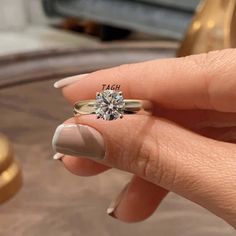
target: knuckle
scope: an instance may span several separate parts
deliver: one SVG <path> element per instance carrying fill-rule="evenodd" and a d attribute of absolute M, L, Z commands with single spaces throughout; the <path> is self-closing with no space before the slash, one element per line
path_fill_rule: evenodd
<path fill-rule="evenodd" d="M 193 64 L 194 68 L 199 74 L 202 81 L 202 97 L 205 104 L 208 104 L 208 109 L 218 110 L 218 102 L 217 95 L 214 90 L 221 88 L 224 85 L 227 78 L 231 78 L 232 73 L 235 73 L 235 64 L 234 59 L 236 56 L 236 49 L 227 49 L 225 50 L 220 50 L 206 53 L 190 57 Z"/>
<path fill-rule="evenodd" d="M 189 56 L 189 57 L 196 66 L 201 69 L 208 69 L 214 60 L 213 61 L 213 56 L 214 58 L 216 53 L 217 55 L 218 51 L 216 52 L 212 52 L 204 53 L 199 55 Z"/>
<path fill-rule="evenodd" d="M 178 153 L 173 153 L 173 146 L 172 142 L 165 142 L 161 141 L 160 133 L 154 132 L 150 132 L 146 130 L 149 128 L 145 128 L 145 133 L 141 132 L 140 129 L 137 129 L 133 136 L 128 139 L 125 145 L 126 149 L 122 144 L 113 145 L 113 147 L 116 151 L 110 149 L 110 153 L 113 153 L 113 156 L 109 159 L 111 166 L 115 166 L 119 168 L 133 173 L 147 180 L 156 184 L 170 188 L 177 182 L 179 177 L 177 172 L 177 160 L 173 157 L 178 156 Z M 152 129 L 156 130 L 156 126 L 152 126 Z"/>
<path fill-rule="evenodd" d="M 135 173 L 142 177 L 158 184 L 162 183 L 163 182 L 164 174 L 163 170 L 164 170 L 163 166 L 160 160 L 159 151 L 159 147 L 157 141 L 153 140 L 149 140 L 151 139 L 149 138 L 146 139 L 140 143 L 138 148 L 136 148 L 136 151 L 130 161 L 129 166 L 130 164 L 130 169 L 135 171 Z"/>
<path fill-rule="evenodd" d="M 140 173 L 144 178 L 153 179 L 154 179 L 159 169 L 159 157 L 158 153 L 159 153 L 157 145 L 154 145 L 148 144 L 148 141 L 144 141 L 137 150 L 138 150 L 137 156 L 134 164 L 135 164 L 138 169 Z"/>
<path fill-rule="evenodd" d="M 196 55 L 188 56 L 184 58 L 188 60 L 189 60 L 198 71 L 203 72 L 207 79 L 213 79 L 216 75 L 220 74 L 224 71 L 226 66 L 231 66 L 233 61 L 235 64 L 235 60 L 233 60 L 236 56 L 236 49 L 224 49 L 226 50 L 221 50 L 213 51 Z"/>
<path fill-rule="evenodd" d="M 179 180 L 179 176 L 177 176 L 176 163 L 174 159 L 168 160 L 168 156 L 173 156 L 173 154 L 169 154 L 169 149 L 168 145 L 165 147 L 160 147 L 156 140 L 155 142 L 151 141 L 152 142 L 143 142 L 140 146 L 137 154 L 134 158 L 131 164 L 133 169 L 137 169 L 136 173 L 137 173 L 144 178 L 150 181 L 162 186 L 166 186 L 170 189 L 174 188 L 174 187 Z M 167 157 L 164 161 L 161 156 Z"/>
<path fill-rule="evenodd" d="M 212 89 L 212 85 L 215 85 L 216 78 L 222 68 L 222 58 L 224 57 L 225 53 L 224 51 L 212 51 L 214 52 L 210 52 L 192 56 L 185 57 L 190 63 L 192 68 L 199 74 L 202 81 L 203 82 L 199 83 L 202 87 L 201 92 L 202 90 L 202 96 L 201 96 L 204 103 L 205 104 L 207 104 L 209 109 L 216 109 L 215 106 L 214 102 L 215 100 L 213 96 Z"/>

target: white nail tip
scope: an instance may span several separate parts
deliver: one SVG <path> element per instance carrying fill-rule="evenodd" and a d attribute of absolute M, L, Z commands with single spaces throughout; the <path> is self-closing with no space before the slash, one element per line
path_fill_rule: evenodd
<path fill-rule="evenodd" d="M 61 131 L 64 127 L 64 124 L 62 124 L 58 126 L 55 131 L 52 141 L 52 146 L 55 152 L 56 149 L 55 149 L 58 138 Z"/>
<path fill-rule="evenodd" d="M 62 129 L 67 128 L 73 127 L 77 127 L 77 126 L 76 124 L 72 124 L 68 123 L 66 124 L 62 124 L 57 127 L 54 134 L 52 141 L 52 146 L 54 150 L 55 152 L 56 150 L 56 146 L 58 138 Z"/>
<path fill-rule="evenodd" d="M 108 208 L 107 211 L 108 216 L 109 215 L 113 214 L 113 213 L 115 209 L 113 208 Z"/>
<path fill-rule="evenodd" d="M 54 83 L 54 88 L 62 88 L 69 85 L 74 83 L 87 76 L 89 74 L 80 74 L 82 75 L 78 75 L 62 79 Z"/>
<path fill-rule="evenodd" d="M 61 160 L 61 159 L 64 155 L 60 153 L 56 153 L 53 157 L 54 160 Z"/>

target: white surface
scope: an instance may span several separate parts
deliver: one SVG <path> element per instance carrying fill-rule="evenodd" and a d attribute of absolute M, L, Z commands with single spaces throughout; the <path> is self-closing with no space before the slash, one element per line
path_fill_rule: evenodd
<path fill-rule="evenodd" d="M 47 18 L 44 14 L 41 2 L 41 0 L 1 0 L 0 15 L 0 56 L 5 54 L 18 53 L 52 48 L 69 47 L 73 46 L 78 47 L 82 47 L 90 45 L 95 44 L 95 40 L 88 37 L 82 36 L 78 34 L 60 30 L 54 29 L 48 25 L 50 21 Z"/>
<path fill-rule="evenodd" d="M 92 45 L 96 45 L 98 43 L 93 39 L 88 37 L 82 36 L 78 34 L 46 27 L 30 27 L 23 30 L 17 31 L 0 31 L 0 55 L 23 52 L 39 50 L 52 48 L 71 47 L 73 46 L 78 47 L 88 47 Z"/>
<path fill-rule="evenodd" d="M 25 1 L 23 0 L 1 0 L 0 15 L 0 30 L 16 29 L 20 29 L 25 28 L 28 22 L 26 10 L 25 5 Z"/>
<path fill-rule="evenodd" d="M 51 19 L 47 18 L 44 12 L 42 5 L 42 1 L 40 0 L 1 0 L 0 15 L 0 30 L 21 30 L 27 27 L 32 24 L 37 25 L 45 25 L 49 23 L 50 22 L 58 21 L 58 19 Z"/>

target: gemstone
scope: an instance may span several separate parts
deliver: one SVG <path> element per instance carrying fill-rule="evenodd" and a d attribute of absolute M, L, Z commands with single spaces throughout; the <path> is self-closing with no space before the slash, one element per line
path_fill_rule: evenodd
<path fill-rule="evenodd" d="M 102 91 L 97 93 L 96 98 L 96 104 L 95 106 L 97 118 L 101 118 L 105 120 L 115 120 L 123 117 L 125 104 L 123 97 L 121 92 L 113 90 L 104 90 Z"/>

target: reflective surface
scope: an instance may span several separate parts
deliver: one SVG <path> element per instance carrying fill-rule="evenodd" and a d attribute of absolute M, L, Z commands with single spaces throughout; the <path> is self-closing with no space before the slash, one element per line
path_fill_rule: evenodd
<path fill-rule="evenodd" d="M 196 14 L 193 19 L 186 34 L 179 51 L 178 50 L 177 56 L 184 56 L 194 54 L 202 53 L 220 49 L 236 47 L 236 35 L 235 31 L 236 21 L 236 0 L 205 0 L 200 3 L 197 9 Z"/>
<path fill-rule="evenodd" d="M 13 157 L 13 153 L 10 144 L 4 135 L 0 135 L 0 203 L 2 203 L 7 200 L 9 199 L 20 189 L 22 182 L 21 172 L 19 167 L 17 163 L 14 161 Z"/>

